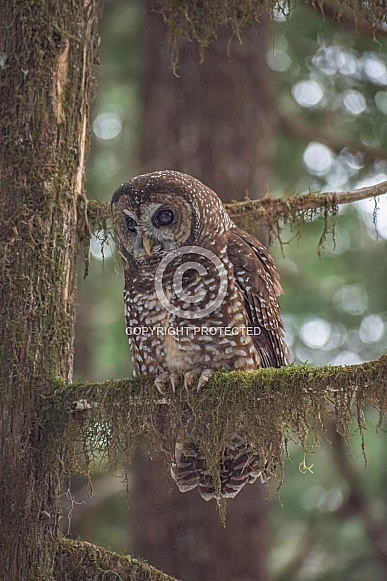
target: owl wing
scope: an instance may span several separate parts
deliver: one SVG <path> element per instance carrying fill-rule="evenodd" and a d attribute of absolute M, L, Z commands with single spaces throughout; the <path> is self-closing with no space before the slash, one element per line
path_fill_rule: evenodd
<path fill-rule="evenodd" d="M 283 292 L 278 273 L 272 258 L 265 247 L 252 235 L 234 226 L 228 233 L 228 256 L 234 268 L 236 282 L 244 298 L 245 307 L 253 332 L 252 336 L 253 342 L 261 357 L 262 367 L 280 367 L 291 362 L 290 354 L 284 339 L 284 330 L 277 296 Z"/>

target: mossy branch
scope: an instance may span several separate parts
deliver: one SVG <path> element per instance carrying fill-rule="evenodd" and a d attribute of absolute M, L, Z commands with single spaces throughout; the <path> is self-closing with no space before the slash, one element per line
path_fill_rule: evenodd
<path fill-rule="evenodd" d="M 270 195 L 266 195 L 263 199 L 257 200 L 249 200 L 224 205 L 231 218 L 236 221 L 239 225 L 248 225 L 255 222 L 266 226 L 273 227 L 277 225 L 279 220 L 300 222 L 318 210 L 322 210 L 324 215 L 328 212 L 335 214 L 339 205 L 376 197 L 387 193 L 387 181 L 375 185 L 355 190 L 342 192 L 331 192 L 317 193 L 313 192 L 303 195 L 295 195 L 288 197 L 275 198 Z"/>
<path fill-rule="evenodd" d="M 305 195 L 295 195 L 287 197 L 276 198 L 268 194 L 263 198 L 258 200 L 247 199 L 244 201 L 225 204 L 225 208 L 230 216 L 239 226 L 248 228 L 255 224 L 267 226 L 274 229 L 278 229 L 278 224 L 280 220 L 299 223 L 318 210 L 323 210 L 324 216 L 328 212 L 335 214 L 339 205 L 376 197 L 387 193 L 387 180 L 372 186 L 345 192 L 329 192 L 321 193 L 311 192 Z M 106 236 L 111 229 L 110 224 L 110 203 L 91 200 L 88 204 L 88 219 L 93 232 L 104 232 Z"/>
<path fill-rule="evenodd" d="M 317 367 L 306 365 L 284 367 L 279 369 L 266 368 L 249 373 L 236 371 L 228 373 L 218 372 L 198 394 L 179 389 L 174 396 L 171 391 L 163 397 L 157 392 L 152 379 L 113 380 L 102 382 L 58 387 L 53 400 L 45 404 L 51 407 L 48 416 L 57 418 L 64 415 L 70 419 L 67 432 L 70 442 L 81 442 L 88 463 L 93 456 L 108 460 L 112 467 L 126 466 L 132 457 L 139 436 L 148 436 L 153 449 L 163 450 L 171 463 L 176 441 L 195 443 L 207 456 L 210 465 L 216 467 L 220 453 L 232 434 L 238 432 L 256 448 L 268 464 L 269 468 L 281 477 L 283 470 L 284 441 L 293 440 L 300 444 L 307 454 L 319 443 L 319 434 L 324 428 L 324 416 L 333 416 L 338 431 L 348 441 L 356 419 L 356 429 L 365 430 L 364 410 L 371 405 L 378 411 L 380 427 L 387 408 L 387 354 L 377 360 L 358 365 Z M 83 462 L 75 454 L 74 463 Z"/>
<path fill-rule="evenodd" d="M 91 579 L 96 581 L 176 581 L 176 579 L 166 575 L 144 562 L 127 556 L 123 556 L 86 542 L 67 539 L 61 539 L 58 544 L 54 567 L 54 579 L 58 581 L 69 579 L 73 581 L 87 581 Z"/>

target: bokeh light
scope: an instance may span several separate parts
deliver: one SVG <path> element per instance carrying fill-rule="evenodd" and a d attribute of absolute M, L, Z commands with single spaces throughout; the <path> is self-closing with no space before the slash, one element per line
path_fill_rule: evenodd
<path fill-rule="evenodd" d="M 294 85 L 292 89 L 292 94 L 294 98 L 299 105 L 303 107 L 308 108 L 316 107 L 322 100 L 324 95 L 321 86 L 317 82 L 310 80 L 304 80 L 306 81 L 301 81 Z"/>
<path fill-rule="evenodd" d="M 93 131 L 97 137 L 101 139 L 106 140 L 112 139 L 120 133 L 122 129 L 122 122 L 120 118 L 117 113 L 107 111 L 98 114 L 94 120 L 92 124 Z"/>
<path fill-rule="evenodd" d="M 329 172 L 334 162 L 334 157 L 331 150 L 323 144 L 315 142 L 310 142 L 304 150 L 303 161 L 309 172 L 318 176 L 323 176 Z"/>

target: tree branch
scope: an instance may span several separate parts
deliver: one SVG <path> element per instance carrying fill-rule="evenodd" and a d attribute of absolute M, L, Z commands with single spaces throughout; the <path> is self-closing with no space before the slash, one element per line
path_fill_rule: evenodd
<path fill-rule="evenodd" d="M 251 226 L 256 224 L 272 226 L 281 219 L 286 221 L 297 215 L 320 209 L 334 211 L 340 205 L 379 196 L 387 193 L 387 181 L 372 186 L 345 192 L 332 192 L 318 193 L 312 192 L 308 194 L 277 198 L 267 195 L 259 200 L 248 200 L 241 202 L 233 202 L 224 205 L 231 218 L 240 226 Z M 91 200 L 88 205 L 88 219 L 93 232 L 101 231 L 107 233 L 110 229 L 107 222 L 110 218 L 110 203 Z"/>
<path fill-rule="evenodd" d="M 308 212 L 320 209 L 333 211 L 340 205 L 375 197 L 387 193 L 387 181 L 372 186 L 350 191 L 342 192 L 311 193 L 303 195 L 296 195 L 288 197 L 275 198 L 269 195 L 260 200 L 249 200 L 242 202 L 226 204 L 225 207 L 231 218 L 235 220 L 238 224 L 255 222 L 266 225 L 271 225 L 280 219 L 288 220 L 298 214 L 304 214 Z"/>
<path fill-rule="evenodd" d="M 59 386 L 52 400 L 43 402 L 41 407 L 43 416 L 53 423 L 53 431 L 61 422 L 68 425 L 66 430 L 69 446 L 76 448 L 81 441 L 87 463 L 92 455 L 108 459 L 112 467 L 127 466 L 136 447 L 138 436 L 148 435 L 153 448 L 166 452 L 169 462 L 173 456 L 176 441 L 195 442 L 216 466 L 221 451 L 234 433 L 240 433 L 257 449 L 273 471 L 276 466 L 279 476 L 283 473 L 283 443 L 291 439 L 300 444 L 307 453 L 318 444 L 319 432 L 324 429 L 324 416 L 329 409 L 335 420 L 337 429 L 348 442 L 354 418 L 361 432 L 364 427 L 364 409 L 371 405 L 379 411 L 381 423 L 387 408 L 387 354 L 380 359 L 359 365 L 314 367 L 306 365 L 261 369 L 250 373 L 237 371 L 228 373 L 218 372 L 198 394 L 179 389 L 174 396 L 171 389 L 163 398 L 157 391 L 151 379 L 113 380 L 100 383 Z M 74 465 L 79 462 L 74 451 Z"/>
<path fill-rule="evenodd" d="M 163 397 L 157 392 L 152 379 L 111 380 L 100 383 L 69 385 L 58 383 L 52 397 L 45 397 L 41 403 L 41 417 L 37 419 L 37 425 L 44 426 L 48 439 L 58 429 L 68 450 L 72 450 L 73 466 L 69 467 L 72 471 L 88 469 L 95 454 L 99 461 L 107 459 L 111 467 L 127 466 L 135 450 L 139 436 L 148 436 L 152 449 L 163 450 L 171 464 L 176 441 L 195 443 L 205 454 L 215 485 L 219 476 L 216 470 L 221 452 L 233 433 L 239 433 L 258 451 L 270 472 L 282 481 L 286 442 L 290 439 L 300 444 L 306 453 L 311 453 L 319 441 L 319 431 L 326 429 L 325 419 L 334 417 L 337 432 L 348 442 L 355 418 L 361 434 L 365 428 L 364 413 L 365 407 L 372 406 L 378 410 L 380 426 L 387 408 L 387 354 L 377 360 L 357 365 L 316 367 L 305 365 L 284 367 L 279 369 L 265 368 L 250 373 L 244 372 L 217 373 L 197 395 L 195 390 L 187 392 L 181 387 L 174 395 L 171 391 Z M 71 578 L 80 581 L 116 578 L 141 580 L 170 581 L 174 580 L 139 561 L 117 555 L 84 542 L 64 539 L 60 541 L 55 563 L 55 581 Z"/>
<path fill-rule="evenodd" d="M 145 581 L 176 581 L 176 579 L 161 572 L 144 562 L 127 556 L 123 556 L 83 541 L 66 539 L 62 538 L 59 542 L 54 564 L 54 581 L 63 581 L 70 579 L 74 581 L 87 581 L 91 579 L 98 581 L 118 580 Z"/>

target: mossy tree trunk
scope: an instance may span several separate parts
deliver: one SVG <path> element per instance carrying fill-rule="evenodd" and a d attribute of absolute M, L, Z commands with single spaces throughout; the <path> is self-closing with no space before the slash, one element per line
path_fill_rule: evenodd
<path fill-rule="evenodd" d="M 0 5 L 0 172 L 0 265 L 1 269 L 0 304 L 1 312 L 0 519 L 0 577 L 9 580 L 51 580 L 58 536 L 59 494 L 66 452 L 61 442 L 62 430 L 57 417 L 52 421 L 49 402 L 54 390 L 53 380 L 71 381 L 73 361 L 74 315 L 77 252 L 80 218 L 85 211 L 83 188 L 84 164 L 89 138 L 87 121 L 93 85 L 92 76 L 97 44 L 95 3 L 91 0 L 38 0 L 34 2 L 3 0 Z"/>

